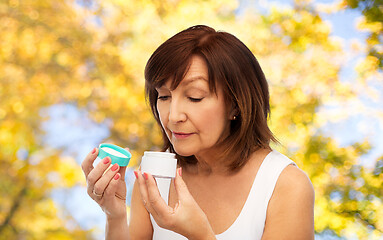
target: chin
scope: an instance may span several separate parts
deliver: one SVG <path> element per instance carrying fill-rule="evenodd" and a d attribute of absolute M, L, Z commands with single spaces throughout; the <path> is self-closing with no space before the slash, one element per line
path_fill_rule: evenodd
<path fill-rule="evenodd" d="M 175 147 L 173 144 L 173 148 L 176 153 L 181 156 L 186 157 L 190 156 L 195 155 L 195 151 L 193 151 L 193 150 L 189 148 L 188 150 L 188 148 L 180 147 Z"/>

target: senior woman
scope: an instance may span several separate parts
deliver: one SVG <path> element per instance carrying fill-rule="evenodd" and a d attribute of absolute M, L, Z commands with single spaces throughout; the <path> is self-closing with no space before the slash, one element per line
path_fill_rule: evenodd
<path fill-rule="evenodd" d="M 304 172 L 297 167 L 293 161 L 270 147 L 270 142 L 277 142 L 266 122 L 270 112 L 268 84 L 259 63 L 251 52 L 241 41 L 231 34 L 224 32 L 218 32 L 208 26 L 198 25 L 179 32 L 159 46 L 150 58 L 145 69 L 146 92 L 154 117 L 161 128 L 164 142 L 162 150 L 176 153 L 179 167 L 175 178 L 169 186 L 168 205 L 161 197 L 154 178 L 150 174 L 135 170 L 136 179 L 132 194 L 130 220 L 128 224 L 125 202 L 121 196 L 126 196 L 126 189 L 124 180 L 125 168 L 115 164 L 104 174 L 111 164 L 110 158 L 106 158 L 93 168 L 93 164 L 98 152 L 97 147 L 86 157 L 82 165 L 88 184 L 88 193 L 101 207 L 107 216 L 106 239 L 219 239 L 223 240 L 234 239 L 314 239 L 314 224 L 313 217 L 314 195 L 312 184 Z"/>

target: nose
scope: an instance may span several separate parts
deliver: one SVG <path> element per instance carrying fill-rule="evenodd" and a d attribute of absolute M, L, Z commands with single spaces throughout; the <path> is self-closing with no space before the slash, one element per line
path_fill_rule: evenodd
<path fill-rule="evenodd" d="M 183 107 L 182 102 L 173 97 L 170 105 L 169 114 L 169 122 L 174 124 L 186 121 L 187 117 L 184 106 Z"/>

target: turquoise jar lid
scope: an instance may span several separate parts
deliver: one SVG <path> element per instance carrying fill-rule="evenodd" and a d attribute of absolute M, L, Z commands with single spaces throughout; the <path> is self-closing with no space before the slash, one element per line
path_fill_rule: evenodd
<path fill-rule="evenodd" d="M 111 163 L 114 164 L 116 163 L 120 166 L 126 166 L 128 165 L 132 155 L 129 151 L 116 145 L 105 143 L 103 143 L 99 145 L 99 150 L 98 157 L 102 159 L 108 156 L 109 157 L 111 158 Z"/>

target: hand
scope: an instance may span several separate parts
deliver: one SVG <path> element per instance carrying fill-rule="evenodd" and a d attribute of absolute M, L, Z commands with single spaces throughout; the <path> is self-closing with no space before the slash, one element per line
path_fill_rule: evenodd
<path fill-rule="evenodd" d="M 117 163 L 110 167 L 111 163 L 111 159 L 107 157 L 103 159 L 94 167 L 93 164 L 98 154 L 98 149 L 94 148 L 87 156 L 82 163 L 82 169 L 85 175 L 87 183 L 87 193 L 92 199 L 98 203 L 109 219 L 126 217 L 126 205 L 125 200 L 126 192 L 126 187 L 124 179 L 125 175 L 126 167 L 119 167 Z"/>
<path fill-rule="evenodd" d="M 153 176 L 147 173 L 141 174 L 141 171 L 134 171 L 138 181 L 142 200 L 144 205 L 147 210 L 153 217 L 156 222 L 160 227 L 174 231 L 190 239 L 215 239 L 215 235 L 205 214 L 196 202 L 188 190 L 186 185 L 181 176 L 182 174 L 182 170 L 180 167 L 177 171 L 174 181 L 176 192 L 178 196 L 178 202 L 174 208 L 168 206 L 160 194 Z"/>

